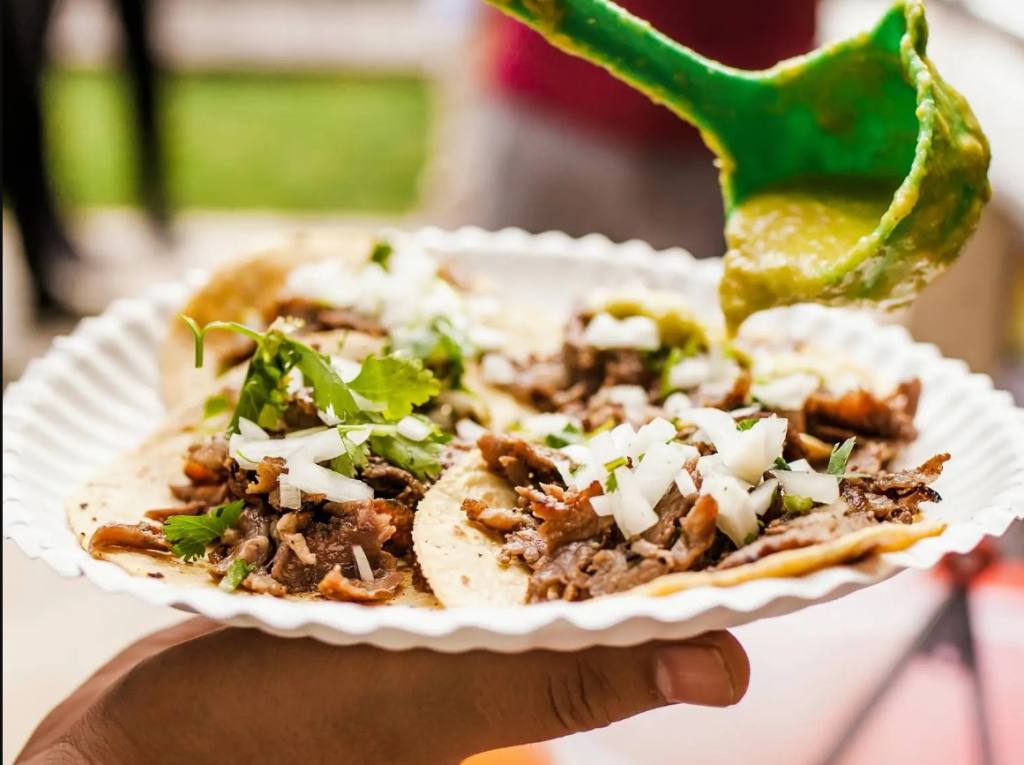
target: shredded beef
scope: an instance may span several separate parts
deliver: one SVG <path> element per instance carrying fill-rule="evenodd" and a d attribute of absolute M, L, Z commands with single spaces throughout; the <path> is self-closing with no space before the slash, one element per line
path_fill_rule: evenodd
<path fill-rule="evenodd" d="M 189 447 L 184 468 L 185 475 L 195 484 L 213 484 L 222 483 L 227 477 L 230 461 L 227 442 L 223 438 L 217 437 Z"/>
<path fill-rule="evenodd" d="M 287 588 L 268 574 L 261 572 L 251 572 L 241 583 L 241 587 L 254 593 L 261 594 L 268 594 L 277 597 L 282 597 L 288 594 Z"/>
<path fill-rule="evenodd" d="M 917 437 L 913 422 L 917 408 L 921 387 L 920 381 L 916 379 L 900 384 L 895 392 L 886 398 L 880 398 L 868 391 L 862 389 L 849 391 L 837 397 L 821 392 L 812 394 L 805 405 L 808 432 L 829 441 L 839 441 L 854 435 L 871 436 L 909 441 Z"/>
<path fill-rule="evenodd" d="M 509 565 L 518 559 L 532 567 L 544 559 L 547 550 L 546 545 L 536 528 L 529 527 L 513 531 L 505 537 L 505 542 L 498 554 L 498 561 L 504 565 Z"/>
<path fill-rule="evenodd" d="M 299 319 L 304 323 L 304 329 L 311 331 L 350 329 L 374 335 L 386 335 L 386 328 L 377 321 L 350 309 L 334 308 L 296 297 L 280 301 L 273 309 L 271 318 L 288 317 Z"/>
<path fill-rule="evenodd" d="M 503 532 L 513 531 L 520 528 L 536 526 L 535 522 L 531 516 L 516 508 L 490 507 L 481 500 L 470 498 L 465 498 L 462 503 L 461 507 L 469 520 L 494 531 Z"/>
<path fill-rule="evenodd" d="M 486 433 L 479 438 L 477 444 L 489 469 L 505 477 L 513 487 L 530 487 L 544 484 L 565 485 L 548 449 L 511 436 Z"/>
<path fill-rule="evenodd" d="M 674 484 L 658 503 L 654 508 L 659 520 L 650 528 L 642 534 L 643 539 L 661 548 L 669 547 L 677 534 L 679 521 L 688 513 L 695 500 L 693 496 L 683 497 Z"/>
<path fill-rule="evenodd" d="M 361 579 L 348 577 L 341 573 L 341 567 L 336 565 L 328 572 L 320 582 L 317 589 L 322 596 L 328 599 L 340 601 L 369 602 L 378 602 L 393 598 L 398 592 L 402 583 L 402 577 L 397 571 L 391 571 L 377 577 L 371 582 L 366 582 Z"/>
<path fill-rule="evenodd" d="M 708 495 L 702 495 L 696 502 L 686 515 L 681 525 L 679 537 L 670 549 L 673 571 L 686 571 L 692 569 L 697 563 L 711 548 L 715 540 L 717 531 L 716 523 L 718 509 L 716 500 Z"/>
<path fill-rule="evenodd" d="M 264 457 L 256 466 L 256 481 L 250 483 L 245 491 L 249 494 L 259 494 L 268 493 L 277 488 L 279 476 L 286 471 L 285 460 L 280 457 Z"/>
<path fill-rule="evenodd" d="M 383 499 L 341 503 L 324 503 L 323 510 L 330 515 L 325 520 L 315 519 L 302 532 L 308 551 L 316 559 L 314 564 L 303 563 L 288 545 L 280 545 L 271 567 L 271 575 L 291 592 L 315 592 L 331 570 L 338 566 L 342 575 L 351 579 L 359 578 L 352 545 L 361 546 L 377 577 L 395 570 L 395 559 L 381 547 L 394 534 L 395 529 L 387 512 L 382 512 Z"/>
<path fill-rule="evenodd" d="M 192 501 L 184 505 L 176 507 L 155 509 L 149 510 L 144 513 L 145 517 L 152 520 L 163 522 L 172 517 L 182 515 L 197 515 L 206 511 L 208 507 L 207 503 L 199 501 Z"/>
<path fill-rule="evenodd" d="M 591 541 L 578 541 L 567 544 L 557 550 L 552 557 L 545 560 L 534 571 L 529 580 L 527 595 L 527 602 L 538 602 L 562 598 L 568 600 L 579 599 L 586 596 L 588 576 L 586 569 L 593 558 L 601 549 L 600 543 Z"/>
<path fill-rule="evenodd" d="M 362 471 L 359 477 L 373 488 L 376 496 L 392 499 L 410 508 L 415 508 L 426 492 L 426 487 L 408 471 L 390 464 L 374 456 Z"/>
<path fill-rule="evenodd" d="M 107 550 L 125 549 L 152 552 L 170 552 L 170 546 L 166 540 L 160 526 L 144 521 L 137 524 L 110 523 L 99 526 L 92 535 L 89 545 L 90 552 L 97 553 Z"/>
<path fill-rule="evenodd" d="M 596 481 L 582 491 L 570 491 L 555 485 L 542 484 L 540 489 L 518 486 L 516 491 L 527 503 L 532 514 L 542 520 L 538 532 L 550 551 L 574 541 L 580 541 L 602 536 L 612 525 L 613 519 L 609 517 L 600 517 L 594 511 L 590 503 L 590 498 L 603 492 Z"/>
<path fill-rule="evenodd" d="M 169 486 L 170 492 L 178 500 L 188 503 L 197 503 L 207 506 L 213 506 L 221 504 L 226 500 L 228 488 L 225 482 L 220 484 L 203 485 L 189 484 Z"/>
<path fill-rule="evenodd" d="M 588 578 L 585 585 L 585 590 L 589 596 L 594 597 L 625 591 L 650 581 L 670 571 L 670 567 L 660 557 L 648 557 L 632 563 L 628 562 L 625 552 L 620 548 L 602 550 L 593 557 Z"/>
<path fill-rule="evenodd" d="M 320 419 L 317 408 L 314 402 L 307 398 L 299 397 L 290 401 L 284 412 L 282 417 L 286 431 L 290 432 L 323 426 L 324 423 Z"/>
<path fill-rule="evenodd" d="M 862 478 L 845 478 L 841 484 L 841 494 L 850 507 L 858 511 L 869 512 L 879 521 L 891 521 L 903 523 L 912 523 L 917 516 L 921 502 L 936 502 L 941 500 L 940 495 L 927 485 L 940 477 L 944 463 L 949 459 L 950 454 L 938 454 L 915 469 L 872 475 Z"/>
<path fill-rule="evenodd" d="M 846 511 L 841 508 L 836 511 L 821 510 L 770 525 L 763 536 L 724 557 L 717 565 L 716 569 L 726 569 L 757 561 L 773 553 L 806 547 L 835 539 L 843 535 L 875 524 L 875 519 L 868 513 L 857 511 Z"/>

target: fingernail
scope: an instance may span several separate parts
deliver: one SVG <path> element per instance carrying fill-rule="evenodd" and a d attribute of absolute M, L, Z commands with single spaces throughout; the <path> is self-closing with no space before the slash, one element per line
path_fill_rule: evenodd
<path fill-rule="evenodd" d="M 737 701 L 736 685 L 722 654 L 715 645 L 691 645 L 667 647 L 656 653 L 655 676 L 657 688 L 668 703 L 690 703 L 709 706 L 729 706 Z"/>

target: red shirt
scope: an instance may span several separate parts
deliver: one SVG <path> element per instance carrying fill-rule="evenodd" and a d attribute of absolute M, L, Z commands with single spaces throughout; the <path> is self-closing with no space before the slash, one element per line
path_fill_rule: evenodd
<path fill-rule="evenodd" d="M 665 108 L 660 107 L 598 67 L 552 47 L 537 33 L 515 20 L 496 12 L 491 18 L 491 61 L 490 82 L 500 94 L 597 130 L 635 142 L 669 144 L 697 144 L 697 132 Z M 619 0 L 619 4 L 671 37 L 706 56 L 739 68 L 762 69 L 814 47 L 817 0 Z"/>

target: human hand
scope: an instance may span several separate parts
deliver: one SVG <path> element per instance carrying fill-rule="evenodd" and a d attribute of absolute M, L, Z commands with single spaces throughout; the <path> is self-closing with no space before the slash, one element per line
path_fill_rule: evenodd
<path fill-rule="evenodd" d="M 653 708 L 675 703 L 727 706 L 736 703 L 746 691 L 750 670 L 744 651 L 733 637 L 721 631 L 678 643 L 653 643 L 627 648 L 597 648 L 575 653 L 540 651 L 508 655 L 480 651 L 448 655 L 421 650 L 394 652 L 363 646 L 337 648 L 311 639 L 281 639 L 252 629 L 226 628 L 204 619 L 193 619 L 140 640 L 106 665 L 43 721 L 19 757 L 19 763 L 258 762 L 328 762 L 450 764 L 479 751 L 550 739 L 603 726 Z"/>

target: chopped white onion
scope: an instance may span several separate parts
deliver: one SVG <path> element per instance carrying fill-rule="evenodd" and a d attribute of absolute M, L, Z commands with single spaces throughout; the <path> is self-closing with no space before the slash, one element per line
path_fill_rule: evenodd
<path fill-rule="evenodd" d="M 772 478 L 765 481 L 748 495 L 748 501 L 752 510 L 759 516 L 764 514 L 770 507 L 778 483 L 777 479 Z"/>
<path fill-rule="evenodd" d="M 738 435 L 736 424 L 732 416 L 721 410 L 713 408 L 695 408 L 687 411 L 679 418 L 683 421 L 697 425 L 704 433 L 719 453 L 726 451 Z"/>
<path fill-rule="evenodd" d="M 488 353 L 481 359 L 481 375 L 485 381 L 497 385 L 504 385 L 511 384 L 516 379 L 516 371 L 514 365 L 505 356 L 495 353 Z"/>
<path fill-rule="evenodd" d="M 563 431 L 571 424 L 575 426 L 580 425 L 576 419 L 563 414 L 555 413 L 542 413 L 524 418 L 521 422 L 522 427 L 530 433 L 538 435 L 546 435 Z"/>
<path fill-rule="evenodd" d="M 559 450 L 574 463 L 578 465 L 583 465 L 589 463 L 591 456 L 591 452 L 584 444 L 569 444 Z"/>
<path fill-rule="evenodd" d="M 686 390 L 695 388 L 710 379 L 713 371 L 710 359 L 706 356 L 697 356 L 682 359 L 668 370 L 667 381 L 670 387 L 675 390 Z"/>
<path fill-rule="evenodd" d="M 740 548 L 758 533 L 757 515 L 751 506 L 745 486 L 735 479 L 721 473 L 715 473 L 704 478 L 700 493 L 712 496 L 717 504 L 716 526 L 724 533 Z"/>
<path fill-rule="evenodd" d="M 418 442 L 423 440 L 430 436 L 433 431 L 432 427 L 416 417 L 408 416 L 398 422 L 396 429 L 400 435 L 412 441 Z"/>
<path fill-rule="evenodd" d="M 341 356 L 330 356 L 330 362 L 331 366 L 338 374 L 342 381 L 348 383 L 355 379 L 359 374 L 361 370 L 361 364 L 349 358 Z"/>
<path fill-rule="evenodd" d="M 626 450 L 626 456 L 635 460 L 656 444 L 664 444 L 676 437 L 676 428 L 669 421 L 659 417 L 641 427 L 631 441 Z"/>
<path fill-rule="evenodd" d="M 687 411 L 691 410 L 693 406 L 691 399 L 685 394 L 677 392 L 668 396 L 661 406 L 668 416 L 674 419 L 681 419 Z"/>
<path fill-rule="evenodd" d="M 686 497 L 696 493 L 698 490 L 692 476 L 687 469 L 681 469 L 674 479 L 675 484 L 681 496 Z"/>
<path fill-rule="evenodd" d="M 361 545 L 355 544 L 352 548 L 353 555 L 360 578 L 363 582 L 371 583 L 375 579 L 372 568 L 364 551 Z"/>
<path fill-rule="evenodd" d="M 373 498 L 373 491 L 370 486 L 362 482 L 310 462 L 289 463 L 288 482 L 309 494 L 323 494 L 329 501 L 342 502 Z"/>
<path fill-rule="evenodd" d="M 809 397 L 821 386 L 818 376 L 807 373 L 798 373 L 752 385 L 751 392 L 753 397 L 769 407 L 775 409 L 792 411 L 801 410 Z"/>
<path fill-rule="evenodd" d="M 475 348 L 485 350 L 493 350 L 501 348 L 508 343 L 508 338 L 506 334 L 498 330 L 477 324 L 473 324 L 469 330 L 469 341 Z"/>
<path fill-rule="evenodd" d="M 583 339 L 587 344 L 599 349 L 622 348 L 633 348 L 641 350 L 656 350 L 660 344 L 659 330 L 655 321 L 649 317 L 633 316 L 619 320 L 604 311 L 594 316 L 583 332 Z"/>
<path fill-rule="evenodd" d="M 321 462 L 332 459 L 346 452 L 346 450 L 340 434 L 336 428 L 331 428 L 302 438 L 292 439 L 292 443 L 299 442 L 300 448 L 285 456 L 291 461 L 294 460 L 300 462 L 308 461 L 314 463 Z"/>
<path fill-rule="evenodd" d="M 633 472 L 636 483 L 642 495 L 652 507 L 664 496 L 682 467 L 687 453 L 677 443 L 659 443 L 650 447 Z"/>
<path fill-rule="evenodd" d="M 269 440 L 270 436 L 262 428 L 252 421 L 240 416 L 238 424 L 238 429 L 241 436 L 245 439 L 250 441 L 259 440 Z"/>
<path fill-rule="evenodd" d="M 336 414 L 333 407 L 333 404 L 328 404 L 327 410 L 317 410 L 318 417 L 326 426 L 333 427 L 341 423 L 341 419 Z"/>
<path fill-rule="evenodd" d="M 782 454 L 788 423 L 787 419 L 774 416 L 760 419 L 747 431 L 737 431 L 735 436 L 725 448 L 719 450 L 727 467 L 739 478 L 754 485 L 759 483 L 764 472 L 768 470 Z"/>
<path fill-rule="evenodd" d="M 780 482 L 784 490 L 787 494 L 807 497 L 816 503 L 825 504 L 830 504 L 839 498 L 839 477 L 826 473 L 805 472 L 776 470 L 771 472 Z"/>
<path fill-rule="evenodd" d="M 800 459 L 789 463 L 788 464 L 790 471 L 801 472 L 814 472 L 813 468 L 806 459 Z"/>
<path fill-rule="evenodd" d="M 628 423 L 623 423 L 612 429 L 609 433 L 611 440 L 614 445 L 616 453 L 615 457 L 625 456 L 626 451 L 636 434 L 632 426 Z"/>
<path fill-rule="evenodd" d="M 604 494 L 592 497 L 590 501 L 593 511 L 599 516 L 605 517 L 614 515 L 618 506 L 617 495 L 613 494 Z"/>
<path fill-rule="evenodd" d="M 372 426 L 366 426 L 366 427 L 354 429 L 346 432 L 344 438 L 353 445 L 357 446 L 363 443 L 372 435 L 373 431 Z"/>
<path fill-rule="evenodd" d="M 624 536 L 628 539 L 643 532 L 657 522 L 658 517 L 644 496 L 638 483 L 631 470 L 625 467 L 619 467 L 614 473 L 618 487 L 615 492 L 617 503 L 615 510 L 615 521 L 620 528 Z"/>
<path fill-rule="evenodd" d="M 618 385 L 605 388 L 603 394 L 609 402 L 620 405 L 627 420 L 634 423 L 642 422 L 646 419 L 647 409 L 649 402 L 648 395 L 645 389 L 636 385 Z"/>
<path fill-rule="evenodd" d="M 755 403 L 749 406 L 729 410 L 729 415 L 737 420 L 753 416 L 759 413 L 762 409 L 761 405 Z"/>
<path fill-rule="evenodd" d="M 301 494 L 300 489 L 287 481 L 287 474 L 281 474 L 279 477 L 279 502 L 282 508 L 294 510 L 300 510 L 302 505 Z"/>
<path fill-rule="evenodd" d="M 465 417 L 456 422 L 455 429 L 457 436 L 464 440 L 475 443 L 479 438 L 488 431 L 478 423 Z"/>

